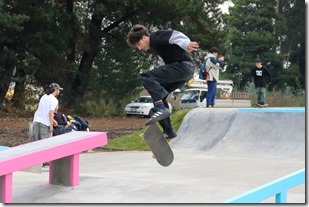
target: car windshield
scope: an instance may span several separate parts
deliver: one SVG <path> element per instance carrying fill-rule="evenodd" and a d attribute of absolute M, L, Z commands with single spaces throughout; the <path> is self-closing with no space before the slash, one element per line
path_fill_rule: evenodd
<path fill-rule="evenodd" d="M 182 97 L 181 96 L 181 100 L 195 100 L 198 95 L 198 91 L 185 91 Z"/>
<path fill-rule="evenodd" d="M 133 102 L 144 103 L 152 103 L 153 102 L 151 97 L 140 97 L 135 101 Z"/>
<path fill-rule="evenodd" d="M 183 97 L 182 95 L 181 100 L 189 100 L 191 96 L 191 92 L 190 91 L 186 91 L 185 93 L 184 91 Z"/>

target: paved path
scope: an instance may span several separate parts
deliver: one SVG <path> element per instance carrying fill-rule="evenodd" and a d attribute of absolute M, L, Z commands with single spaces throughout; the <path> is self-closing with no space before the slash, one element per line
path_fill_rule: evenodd
<path fill-rule="evenodd" d="M 42 174 L 23 172 L 17 172 L 13 174 L 13 203 L 20 203 L 220 203 L 234 196 L 301 169 L 305 167 L 305 116 L 304 109 L 283 110 L 279 109 L 244 109 L 198 108 L 189 112 L 185 118 L 178 132 L 178 138 L 171 141 L 170 144 L 174 152 L 175 159 L 171 166 L 165 167 L 158 165 L 149 152 L 89 152 L 81 155 L 81 175 L 80 185 L 74 188 L 60 186 L 48 185 L 48 168 L 44 166 Z M 305 203 L 305 185 L 303 184 L 288 191 L 287 203 Z M 274 197 L 263 202 L 274 203 Z"/>

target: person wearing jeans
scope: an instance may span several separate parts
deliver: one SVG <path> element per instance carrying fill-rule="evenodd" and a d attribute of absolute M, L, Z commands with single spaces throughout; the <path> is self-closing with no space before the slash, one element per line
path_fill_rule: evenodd
<path fill-rule="evenodd" d="M 206 107 L 210 107 L 210 106 L 214 107 L 217 88 L 217 82 L 219 79 L 219 70 L 223 70 L 222 69 L 224 65 L 224 56 L 220 55 L 220 59 L 217 59 L 217 58 L 219 51 L 217 48 L 214 47 L 210 49 L 209 53 L 205 58 L 205 65 L 207 74 L 206 78 L 207 84 L 208 89 L 206 97 Z"/>
<path fill-rule="evenodd" d="M 267 70 L 265 66 L 263 66 L 260 58 L 257 58 L 255 63 L 255 67 L 252 69 L 251 73 L 251 77 L 255 85 L 257 98 L 257 105 L 259 105 L 264 106 L 266 103 L 266 94 L 267 90 L 266 87 L 268 86 L 266 85 L 271 83 L 271 75 L 269 71 Z"/>

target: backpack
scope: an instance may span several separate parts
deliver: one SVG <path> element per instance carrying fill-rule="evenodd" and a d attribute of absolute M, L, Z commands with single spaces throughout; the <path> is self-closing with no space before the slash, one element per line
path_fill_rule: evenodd
<path fill-rule="evenodd" d="M 68 121 L 70 121 L 72 125 L 74 125 L 75 126 L 77 131 L 88 131 L 89 129 L 89 125 L 88 121 L 84 119 L 79 116 L 76 115 L 72 117 L 73 116 L 68 115 L 67 117 Z"/>
<path fill-rule="evenodd" d="M 73 116 L 74 120 L 76 120 L 76 122 L 74 122 L 74 125 L 77 127 L 78 131 L 87 131 L 89 130 L 88 127 L 89 124 L 87 120 L 84 119 L 79 116 Z"/>
<path fill-rule="evenodd" d="M 202 63 L 201 67 L 199 71 L 199 78 L 203 80 L 206 80 L 206 70 L 205 63 Z"/>
<path fill-rule="evenodd" d="M 205 62 L 205 63 L 202 63 L 199 73 L 199 78 L 203 80 L 206 80 L 207 81 L 209 76 L 209 72 L 207 70 L 206 72 L 206 62 L 208 58 L 207 58 Z"/>

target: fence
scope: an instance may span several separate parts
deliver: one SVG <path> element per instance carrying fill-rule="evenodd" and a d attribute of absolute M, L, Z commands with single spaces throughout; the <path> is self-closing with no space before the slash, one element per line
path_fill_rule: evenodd
<path fill-rule="evenodd" d="M 220 99 L 236 99 L 249 100 L 250 98 L 250 93 L 246 92 L 234 92 L 228 93 L 227 91 L 223 91 L 223 93 L 221 90 L 220 95 Z"/>
<path fill-rule="evenodd" d="M 223 202 L 226 203 L 258 203 L 264 200 L 273 196 L 276 196 L 276 203 L 286 203 L 287 199 L 287 192 L 289 189 L 301 184 L 305 182 L 305 169 L 303 169 L 278 179 L 266 184 L 256 188 L 247 192 L 234 197 Z"/>

